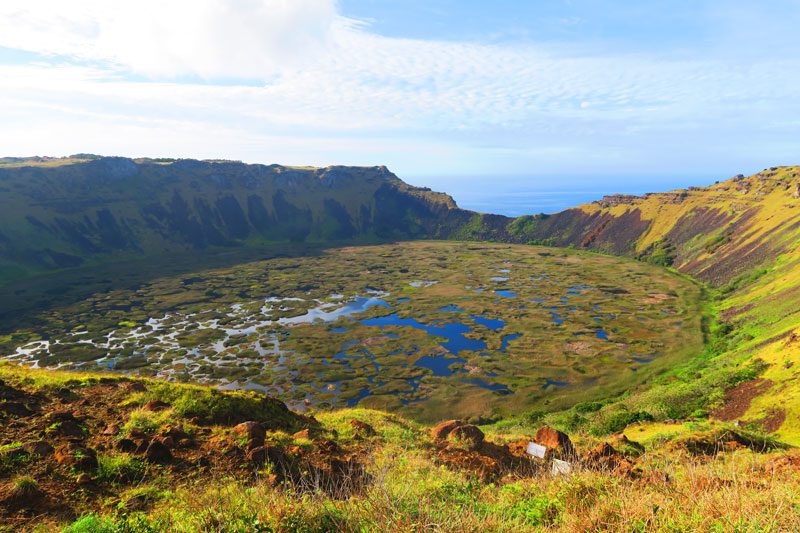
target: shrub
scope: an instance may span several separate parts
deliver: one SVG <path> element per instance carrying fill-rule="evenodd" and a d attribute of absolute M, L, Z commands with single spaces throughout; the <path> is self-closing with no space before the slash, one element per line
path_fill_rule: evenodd
<path fill-rule="evenodd" d="M 301 429 L 307 422 L 290 412 L 283 402 L 258 393 L 247 391 L 221 391 L 207 387 L 158 383 L 151 386 L 145 396 L 147 400 L 159 400 L 170 404 L 176 414 L 186 418 L 199 417 L 209 422 L 224 424 L 238 423 L 249 420 L 257 420 L 272 429 L 285 429 L 292 432 Z"/>
<path fill-rule="evenodd" d="M 98 457 L 97 480 L 103 482 L 135 482 L 141 480 L 144 476 L 146 472 L 146 465 L 140 460 L 125 454 L 118 455 L 101 455 Z"/>

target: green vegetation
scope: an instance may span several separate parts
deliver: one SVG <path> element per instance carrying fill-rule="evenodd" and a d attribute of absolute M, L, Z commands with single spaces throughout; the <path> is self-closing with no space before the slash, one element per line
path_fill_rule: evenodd
<path fill-rule="evenodd" d="M 629 389 L 690 358 L 702 348 L 700 288 L 678 275 L 633 261 L 594 254 L 518 245 L 418 242 L 331 250 L 308 258 L 285 258 L 246 263 L 230 268 L 197 271 L 191 276 L 169 276 L 131 290 L 97 293 L 74 305 L 49 309 L 38 316 L 39 327 L 12 331 L 5 351 L 30 350 L 20 360 L 36 360 L 49 367 L 55 359 L 72 367 L 93 370 L 107 366 L 115 370 L 256 389 L 279 397 L 297 409 L 310 405 L 317 410 L 355 405 L 393 410 L 430 423 L 449 416 L 496 419 L 527 409 L 556 411 L 584 401 L 599 400 Z M 180 415 L 224 421 L 242 410 L 272 418 L 271 404 L 254 405 L 256 396 L 242 393 L 242 405 L 232 405 L 232 396 L 210 397 L 207 392 L 185 388 L 180 399 L 171 397 L 175 389 L 151 390 L 141 403 L 153 399 L 169 402 Z M 47 345 L 30 339 L 58 340 Z M 63 354 L 77 353 L 72 361 Z"/>
<path fill-rule="evenodd" d="M 484 243 L 420 242 L 314 251 L 313 258 L 288 257 L 195 269 L 190 275 L 167 272 L 121 289 L 94 290 L 84 301 L 39 307 L 28 323 L 2 333 L 0 345 L 21 360 L 96 372 L 107 367 L 137 375 L 169 377 L 173 382 L 91 373 L 64 373 L 0 364 L 0 418 L 7 428 L 0 445 L 1 516 L 16 530 L 34 507 L 50 528 L 71 531 L 655 531 L 775 531 L 800 529 L 799 480 L 800 406 L 794 359 L 800 340 L 796 315 L 800 268 L 797 168 L 774 168 L 752 177 L 676 193 L 611 198 L 556 215 L 504 219 L 473 214 L 442 230 L 440 236 L 533 242 L 628 255 L 628 259 L 559 248 Z M 579 454 L 570 475 L 552 476 L 549 463 L 526 458 L 521 451 L 542 424 L 568 432 Z M 435 441 L 426 423 L 458 417 L 479 425 L 483 438 L 473 430 Z M 196 381 L 267 392 L 314 414 L 303 418 L 260 392 L 226 391 L 176 381 Z M 40 459 L 32 452 L 40 438 L 88 446 Z M 398 218 L 417 236 L 429 234 L 431 220 L 410 209 Z M 315 235 L 330 239 L 346 230 L 346 217 L 337 218 Z M 258 420 L 265 434 L 258 444 L 235 423 Z M 170 458 L 159 457 L 153 443 L 169 442 Z M 51 505 L 57 497 L 68 503 L 72 519 Z M 48 412 L 66 404 L 79 418 Z M 352 314 L 328 316 L 350 303 Z"/>

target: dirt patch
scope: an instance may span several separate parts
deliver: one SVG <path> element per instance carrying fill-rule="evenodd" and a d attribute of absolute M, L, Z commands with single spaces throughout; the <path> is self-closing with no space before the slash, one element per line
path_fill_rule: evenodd
<path fill-rule="evenodd" d="M 769 380 L 759 379 L 755 379 L 741 384 L 726 392 L 723 406 L 711 411 L 711 415 L 715 418 L 722 421 L 732 421 L 741 418 L 748 410 L 753 399 L 763 394 L 772 387 L 773 382 Z"/>
<path fill-rule="evenodd" d="M 786 411 L 783 409 L 776 408 L 768 411 L 765 417 L 759 420 L 751 422 L 760 426 L 769 433 L 773 433 L 780 429 L 786 418 Z"/>
<path fill-rule="evenodd" d="M 21 384 L 0 382 L 0 457 L 0 524 L 13 525 L 15 530 L 25 530 L 39 521 L 68 522 L 83 514 L 128 504 L 119 498 L 122 492 L 150 482 L 162 476 L 168 478 L 173 486 L 189 485 L 201 479 L 230 477 L 248 483 L 265 462 L 271 462 L 276 483 L 290 483 L 299 491 L 324 491 L 331 497 L 347 497 L 369 481 L 362 464 L 363 450 L 372 434 L 359 426 L 363 445 L 359 442 L 345 448 L 315 433 L 320 431 L 314 419 L 307 418 L 305 438 L 310 441 L 301 446 L 265 435 L 274 420 L 251 421 L 240 425 L 208 423 L 196 418 L 190 420 L 164 408 L 155 411 L 137 410 L 138 402 L 128 402 L 132 393 L 148 391 L 149 382 L 129 381 L 125 378 L 105 378 L 95 384 L 32 390 Z M 125 427 L 134 413 L 153 413 L 154 427 Z M 22 477 L 31 479 L 24 495 L 14 494 L 16 480 Z M 109 473 L 109 464 L 126 464 L 125 468 Z M 8 409 L 10 403 L 25 409 Z M 252 426 L 259 430 L 246 432 Z M 284 431 L 291 426 L 279 426 Z M 99 464 L 105 459 L 105 469 Z"/>
<path fill-rule="evenodd" d="M 732 320 L 740 315 L 747 313 L 756 307 L 756 304 L 752 302 L 741 306 L 735 306 L 722 311 L 721 316 L 724 321 L 728 322 Z"/>

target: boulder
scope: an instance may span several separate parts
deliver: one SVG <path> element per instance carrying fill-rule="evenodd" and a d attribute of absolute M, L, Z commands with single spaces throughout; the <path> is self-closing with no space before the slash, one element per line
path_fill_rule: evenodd
<path fill-rule="evenodd" d="M 93 449 L 84 447 L 74 443 L 69 443 L 56 448 L 54 454 L 59 465 L 69 467 L 81 471 L 89 471 L 97 468 L 98 464 L 96 453 Z"/>
<path fill-rule="evenodd" d="M 55 410 L 57 411 L 52 411 L 45 416 L 45 420 L 51 424 L 55 423 L 71 421 L 76 423 L 78 420 L 75 416 L 72 411 L 64 410 Z"/>
<path fill-rule="evenodd" d="M 311 440 L 312 436 L 310 430 L 307 428 L 297 432 L 292 435 L 294 439 L 306 439 Z"/>
<path fill-rule="evenodd" d="M 106 426 L 106 427 L 102 433 L 102 435 L 109 436 L 113 436 L 117 434 L 120 430 L 120 426 L 115 423 L 111 423 Z"/>
<path fill-rule="evenodd" d="M 169 437 L 173 438 L 176 442 L 181 440 L 190 439 L 190 436 L 185 432 L 181 426 L 174 426 L 169 424 L 160 428 L 158 432 L 159 436 Z"/>
<path fill-rule="evenodd" d="M 432 428 L 431 433 L 432 438 L 436 441 L 441 441 L 445 440 L 450 432 L 457 427 L 463 425 L 462 421 L 456 420 L 451 420 L 443 422 Z"/>
<path fill-rule="evenodd" d="M 125 438 L 118 440 L 115 446 L 117 450 L 126 453 L 133 453 L 137 451 L 137 445 L 132 439 Z"/>
<path fill-rule="evenodd" d="M 154 440 L 147 448 L 145 452 L 145 458 L 150 462 L 163 464 L 172 461 L 172 455 L 168 447 L 163 443 Z"/>
<path fill-rule="evenodd" d="M 601 443 L 591 450 L 585 455 L 583 463 L 587 468 L 611 472 L 613 476 L 635 479 L 641 476 L 641 471 L 635 468 L 633 464 L 611 445 L 607 443 Z"/>
<path fill-rule="evenodd" d="M 331 454 L 339 452 L 339 446 L 333 441 L 329 439 L 321 438 L 314 441 L 317 447 L 321 452 Z"/>
<path fill-rule="evenodd" d="M 599 444 L 590 450 L 585 457 L 585 461 L 590 462 L 596 462 L 606 458 L 621 456 L 621 454 L 612 446 L 608 443 L 604 442 L 604 443 Z"/>
<path fill-rule="evenodd" d="M 150 400 L 142 406 L 142 410 L 147 411 L 151 411 L 155 412 L 164 410 L 170 407 L 169 404 L 159 400 Z"/>
<path fill-rule="evenodd" d="M 157 442 L 165 446 L 170 449 L 175 448 L 176 444 L 174 439 L 169 436 L 165 436 L 159 435 L 153 438 L 153 442 Z"/>
<path fill-rule="evenodd" d="M 54 450 L 52 445 L 45 441 L 35 441 L 25 444 L 23 447 L 26 451 L 32 455 L 35 455 L 43 457 L 49 456 L 53 454 Z"/>
<path fill-rule="evenodd" d="M 248 460 L 254 464 L 260 466 L 267 462 L 280 467 L 286 465 L 288 462 L 288 458 L 284 452 L 280 448 L 273 446 L 262 446 L 249 451 L 247 455 Z"/>
<path fill-rule="evenodd" d="M 260 423 L 253 421 L 245 421 L 233 427 L 233 432 L 237 437 L 245 439 L 248 441 L 252 440 L 263 443 L 266 435 L 266 430 Z"/>
<path fill-rule="evenodd" d="M 546 447 L 551 451 L 563 458 L 571 458 L 575 456 L 575 449 L 568 436 L 564 433 L 548 426 L 544 426 L 537 431 L 533 441 Z"/>
<path fill-rule="evenodd" d="M 449 432 L 447 436 L 448 442 L 457 447 L 465 449 L 469 451 L 476 451 L 482 447 L 484 440 L 484 434 L 478 427 L 470 424 L 464 424 L 456 427 Z"/>

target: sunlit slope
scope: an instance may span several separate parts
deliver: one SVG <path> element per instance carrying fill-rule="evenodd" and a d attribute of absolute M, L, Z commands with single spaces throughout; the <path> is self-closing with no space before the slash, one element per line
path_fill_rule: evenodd
<path fill-rule="evenodd" d="M 548 217 L 518 219 L 509 229 L 526 228 L 523 236 L 519 230 L 516 237 L 634 256 L 649 261 L 674 267 L 719 289 L 718 306 L 721 322 L 730 330 L 729 349 L 722 357 L 739 365 L 759 357 L 770 365 L 761 378 L 766 380 L 750 404 L 735 418 L 746 421 L 771 421 L 780 427 L 777 436 L 800 443 L 800 388 L 795 361 L 800 345 L 800 250 L 800 167 L 771 168 L 751 177 L 740 176 L 708 187 L 651 194 L 642 197 L 614 196 Z"/>

